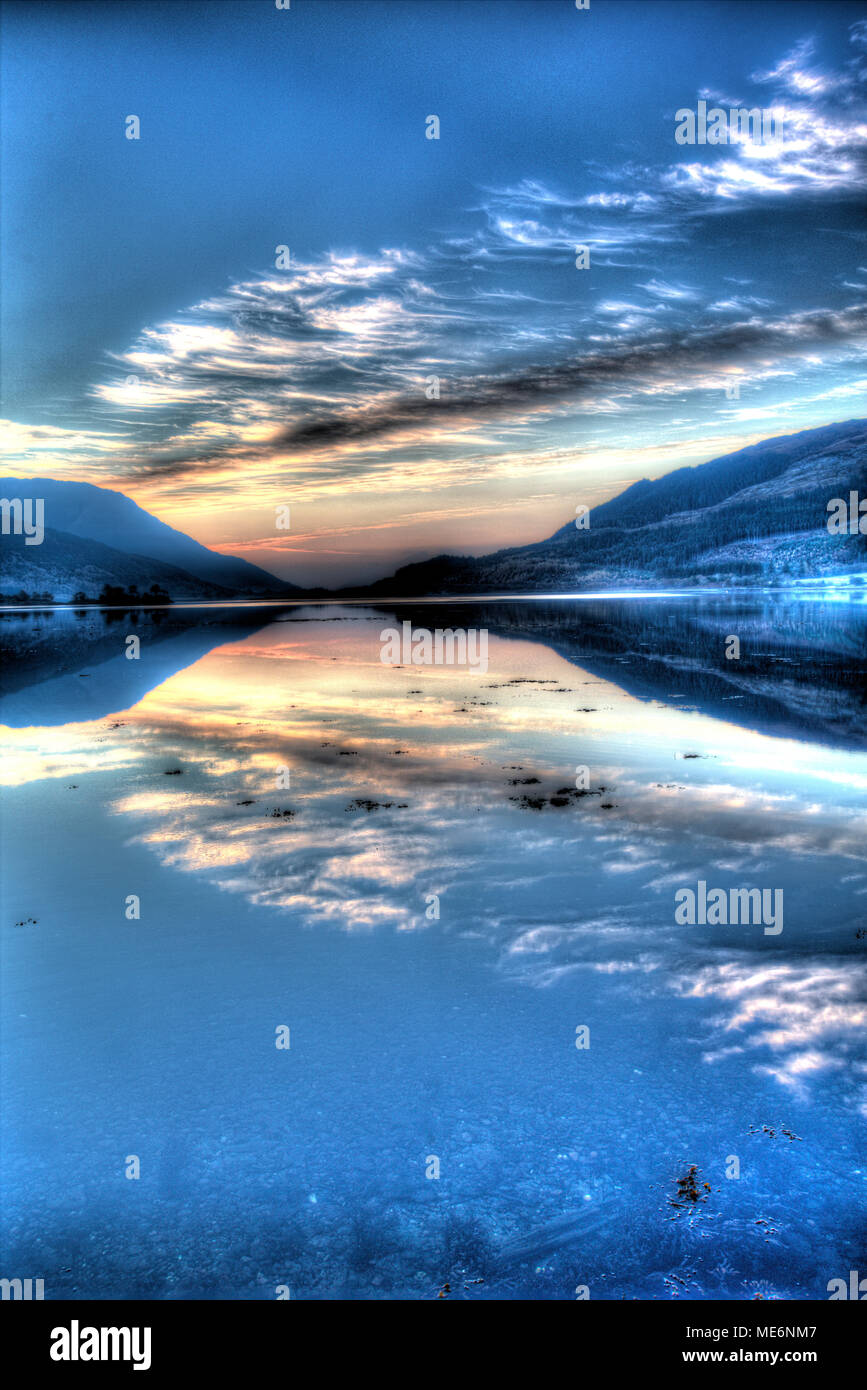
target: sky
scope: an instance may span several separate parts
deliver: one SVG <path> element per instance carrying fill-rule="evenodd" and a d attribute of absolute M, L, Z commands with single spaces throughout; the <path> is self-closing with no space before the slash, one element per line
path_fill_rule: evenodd
<path fill-rule="evenodd" d="M 480 554 L 537 540 L 631 484 L 759 440 L 865 414 L 867 298 L 867 4 L 595 0 L 445 0 L 241 0 L 7 2 L 2 5 L 2 437 L 7 473 L 111 486 L 201 542 L 301 584 L 365 583 L 434 553 Z M 679 144 L 677 112 L 697 107 L 775 110 L 783 135 L 762 143 L 743 132 L 722 144 Z"/>

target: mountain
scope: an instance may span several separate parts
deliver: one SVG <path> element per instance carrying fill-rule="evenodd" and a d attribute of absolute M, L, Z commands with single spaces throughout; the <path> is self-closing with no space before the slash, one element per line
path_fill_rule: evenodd
<path fill-rule="evenodd" d="M 3 536 L 1 592 L 50 592 L 58 599 L 68 599 L 78 589 L 94 596 L 104 582 L 148 588 L 151 582 L 160 582 L 174 598 L 225 598 L 229 596 L 290 596 L 304 591 L 243 560 L 214 552 L 148 513 L 124 494 L 85 483 L 8 477 L 0 479 L 0 495 L 4 498 L 42 498 L 44 502 L 45 538 L 41 545 L 25 545 L 22 536 Z"/>
<path fill-rule="evenodd" d="M 159 583 L 173 599 L 226 599 L 232 596 L 227 589 L 201 581 L 182 569 L 141 556 L 128 554 L 98 542 L 46 527 L 42 545 L 26 545 L 24 536 L 3 536 L 0 542 L 0 595 L 27 594 L 51 594 L 57 601 L 67 602 L 79 591 L 94 599 L 106 584 L 127 589 L 134 583 L 142 595 L 154 583 Z"/>
<path fill-rule="evenodd" d="M 470 593 L 551 593 L 591 589 L 650 588 L 661 585 L 753 585 L 827 576 L 853 576 L 867 572 L 867 547 L 863 535 L 832 535 L 827 531 L 828 503 L 832 498 L 848 499 L 851 490 L 867 495 L 867 420 L 851 421 L 771 439 L 694 467 L 682 467 L 654 481 L 641 480 L 590 512 L 588 529 L 577 529 L 574 519 L 545 541 L 476 558 L 444 555 L 399 569 L 393 577 L 369 587 L 367 593 L 400 596 Z"/>
<path fill-rule="evenodd" d="M 216 553 L 152 516 L 123 494 L 89 484 L 38 479 L 0 478 L 0 497 L 44 499 L 45 538 L 41 545 L 25 545 L 22 536 L 3 536 L 1 593 L 50 593 L 65 601 L 80 589 L 94 597 L 105 583 L 144 590 L 159 582 L 173 598 L 280 597 L 403 597 L 463 594 L 557 593 L 601 589 L 780 584 L 805 579 L 862 577 L 867 573 L 865 536 L 828 533 L 828 501 L 867 493 L 867 422 L 863 418 L 771 439 L 694 467 L 679 468 L 657 480 L 642 480 L 591 511 L 587 530 L 570 521 L 546 540 L 477 558 L 443 555 L 399 569 L 394 576 L 371 585 L 332 593 L 297 588 L 240 559 Z"/>

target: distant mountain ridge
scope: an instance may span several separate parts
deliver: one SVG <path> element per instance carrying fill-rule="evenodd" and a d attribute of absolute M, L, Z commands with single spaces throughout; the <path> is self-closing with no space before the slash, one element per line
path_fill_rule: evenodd
<path fill-rule="evenodd" d="M 846 499 L 853 489 L 867 495 L 867 420 L 858 419 L 764 441 L 697 466 L 680 468 L 658 479 L 638 481 L 611 500 L 591 510 L 588 529 L 578 529 L 572 520 L 544 541 L 475 558 L 443 555 L 404 567 L 366 590 L 373 595 L 433 596 L 463 593 L 551 593 L 596 588 L 647 588 L 661 584 L 706 585 L 753 584 L 862 573 L 867 569 L 867 547 L 863 535 L 829 535 L 827 504 L 834 496 Z"/>
<path fill-rule="evenodd" d="M 853 578 L 867 574 L 867 539 L 862 535 L 831 535 L 827 528 L 829 500 L 856 492 L 867 496 L 867 420 L 857 419 L 764 441 L 694 467 L 681 467 L 658 479 L 637 481 L 611 500 L 591 510 L 587 530 L 568 522 L 546 540 L 476 558 L 444 555 L 400 568 L 393 576 L 365 586 L 330 591 L 294 586 L 243 560 L 215 552 L 151 515 L 121 493 L 87 483 L 0 477 L 0 497 L 43 498 L 45 535 L 42 545 L 25 545 L 23 536 L 0 537 L 0 595 L 47 593 L 64 603 L 80 590 L 95 598 L 104 584 L 145 589 L 158 582 L 174 599 L 397 597 L 446 596 L 462 594 L 552 594 L 593 589 L 757 585 L 828 577 Z"/>
<path fill-rule="evenodd" d="M 3 536 L 0 593 L 8 595 L 17 592 L 49 592 L 64 602 L 80 589 L 94 597 L 104 583 L 127 586 L 133 581 L 141 590 L 159 581 L 173 598 L 284 597 L 304 591 L 243 560 L 214 552 L 148 513 L 124 494 L 87 483 L 10 477 L 0 478 L 0 497 L 43 498 L 45 513 L 45 537 L 41 545 L 24 545 L 22 536 Z"/>
<path fill-rule="evenodd" d="M 102 543 L 46 527 L 42 545 L 27 546 L 23 536 L 3 536 L 0 545 L 0 598 L 24 592 L 29 595 L 49 594 L 62 603 L 81 591 L 90 598 L 96 598 L 106 584 L 125 590 L 134 583 L 142 595 L 154 583 L 160 584 L 172 598 L 223 600 L 230 596 L 230 590 L 197 579 L 187 571 L 143 556 L 125 553 Z"/>

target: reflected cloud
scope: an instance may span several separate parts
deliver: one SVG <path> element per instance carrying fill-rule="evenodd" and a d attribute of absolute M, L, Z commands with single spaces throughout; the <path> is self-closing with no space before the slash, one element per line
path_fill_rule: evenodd
<path fill-rule="evenodd" d="M 814 1079 L 846 1071 L 866 1020 L 864 967 L 841 958 L 850 949 L 867 816 L 857 798 L 867 775 L 864 755 L 771 737 L 672 705 L 637 699 L 537 642 L 491 637 L 487 675 L 452 668 L 386 667 L 379 660 L 383 616 L 348 610 L 324 617 L 282 616 L 264 629 L 212 651 L 147 693 L 121 720 L 9 731 L 6 783 L 123 771 L 125 788 L 112 794 L 108 809 L 129 824 L 131 843 L 145 845 L 168 871 L 192 874 L 307 929 L 440 931 L 482 942 L 503 977 L 545 990 L 597 976 L 613 990 L 672 996 L 695 1007 L 700 1053 L 708 1065 L 739 1055 L 801 1097 Z M 674 922 L 675 889 L 711 877 L 720 883 L 782 885 L 786 894 L 785 936 L 769 944 L 751 928 L 684 928 Z M 588 766 L 590 785 L 579 796 L 574 768 Z M 816 922 L 822 922 L 827 955 L 816 950 Z M 431 894 L 439 898 L 439 919 L 425 915 Z"/>
<path fill-rule="evenodd" d="M 674 989 L 681 997 L 708 999 L 723 1007 L 716 1020 L 720 1039 L 735 1033 L 736 1044 L 711 1043 L 703 1053 L 709 1064 L 739 1051 L 756 1069 L 769 1075 L 803 1099 L 810 1080 L 849 1065 L 862 1047 L 867 1014 L 867 967 L 860 960 L 819 958 L 765 965 L 741 956 L 719 963 L 709 964 L 675 981 Z M 859 1091 L 858 1107 L 867 1116 L 867 1085 Z"/>

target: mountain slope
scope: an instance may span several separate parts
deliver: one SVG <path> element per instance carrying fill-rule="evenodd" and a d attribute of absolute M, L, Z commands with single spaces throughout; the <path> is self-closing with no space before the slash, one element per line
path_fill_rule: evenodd
<path fill-rule="evenodd" d="M 589 529 L 577 529 L 573 520 L 544 541 L 478 558 L 442 556 L 398 570 L 392 579 L 378 582 L 369 592 L 395 595 L 512 592 L 553 592 L 601 587 L 649 587 L 663 583 L 694 584 L 760 583 L 867 571 L 867 548 L 864 536 L 830 535 L 827 529 L 827 502 L 834 497 L 848 498 L 849 490 L 867 492 L 867 420 L 854 420 L 792 435 L 777 437 L 692 468 L 680 468 L 657 480 L 636 482 L 621 494 L 591 511 Z"/>
<path fill-rule="evenodd" d="M 154 583 L 159 583 L 173 599 L 225 599 L 232 596 L 231 591 L 217 585 L 204 582 L 178 567 L 137 555 L 126 554 L 107 545 L 46 527 L 42 545 L 26 545 L 24 536 L 11 535 L 0 538 L 0 597 L 22 592 L 30 595 L 50 593 L 57 602 L 68 602 L 79 590 L 94 599 L 106 584 L 127 588 L 135 583 L 142 594 Z"/>
<path fill-rule="evenodd" d="M 214 552 L 148 513 L 123 494 L 82 482 L 60 482 L 48 479 L 0 478 L 0 497 L 44 498 L 46 528 L 112 547 L 132 556 L 144 557 L 184 571 L 198 580 L 234 594 L 257 596 L 268 594 L 280 596 L 302 590 L 243 560 Z M 169 591 L 174 595 L 177 584 Z"/>

